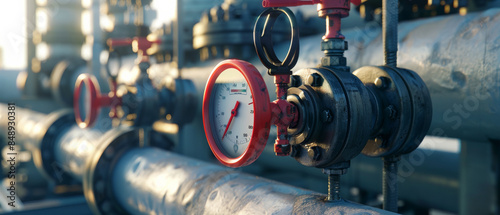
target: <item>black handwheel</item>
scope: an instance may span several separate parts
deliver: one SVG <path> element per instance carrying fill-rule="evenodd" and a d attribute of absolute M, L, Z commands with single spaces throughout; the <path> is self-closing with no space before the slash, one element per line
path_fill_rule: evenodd
<path fill-rule="evenodd" d="M 269 70 L 269 75 L 291 74 L 291 70 L 297 62 L 299 55 L 299 33 L 295 17 L 292 11 L 287 8 L 269 8 L 260 14 L 256 22 L 254 29 L 254 44 L 257 54 L 264 66 L 266 66 Z M 283 61 L 279 60 L 273 48 L 272 31 L 274 25 L 277 19 L 282 13 L 288 18 L 291 28 L 291 40 L 288 52 L 284 60 Z"/>

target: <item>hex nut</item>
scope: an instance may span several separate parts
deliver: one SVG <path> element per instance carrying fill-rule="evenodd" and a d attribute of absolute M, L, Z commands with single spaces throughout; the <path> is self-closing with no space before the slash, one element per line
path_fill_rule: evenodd
<path fill-rule="evenodd" d="M 329 175 L 333 174 L 342 175 L 346 174 L 348 169 L 347 168 L 337 169 L 324 168 L 323 170 L 322 170 L 324 174 L 328 174 Z"/>
<path fill-rule="evenodd" d="M 326 56 L 321 58 L 321 66 L 331 66 L 346 65 L 346 58 L 342 56 Z"/>
<path fill-rule="evenodd" d="M 312 73 L 314 74 L 310 74 L 307 81 L 308 81 L 308 84 L 315 87 L 321 86 L 323 82 L 323 78 L 321 77 L 322 76 L 316 73 Z"/>
<path fill-rule="evenodd" d="M 291 75 L 290 78 L 290 87 L 298 87 L 300 86 L 302 81 L 301 80 L 300 76 L 296 75 Z"/>
<path fill-rule="evenodd" d="M 347 50 L 347 41 L 345 41 L 341 39 L 330 39 L 326 40 L 323 40 L 321 44 L 321 49 L 322 51 L 329 50 Z"/>
<path fill-rule="evenodd" d="M 320 159 L 321 155 L 321 151 L 319 147 L 317 146 L 313 146 L 308 149 L 308 156 L 315 161 L 318 161 Z"/>

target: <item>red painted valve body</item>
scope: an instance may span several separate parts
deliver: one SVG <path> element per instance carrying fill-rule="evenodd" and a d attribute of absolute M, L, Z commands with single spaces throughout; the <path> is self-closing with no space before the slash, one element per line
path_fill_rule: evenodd
<path fill-rule="evenodd" d="M 298 122 L 298 115 L 296 106 L 286 100 L 287 94 L 288 84 L 290 80 L 290 75 L 274 75 L 274 81 L 276 86 L 277 100 L 271 103 L 271 107 L 272 113 L 271 124 L 277 125 L 277 136 L 276 141 L 274 147 L 275 154 L 278 156 L 289 156 L 291 149 L 289 142 L 288 133 L 288 127 L 293 126 Z"/>
<path fill-rule="evenodd" d="M 356 5 L 360 5 L 361 0 L 263 0 L 262 4 L 264 8 L 265 7 L 283 7 L 294 6 L 307 5 L 318 4 L 317 9 L 319 17 L 326 17 L 326 32 L 323 38 L 324 40 L 329 39 L 344 39 L 345 37 L 340 33 L 341 25 L 341 18 L 348 17 L 350 8 L 350 2 Z"/>
<path fill-rule="evenodd" d="M 129 38 L 117 39 L 108 39 L 107 43 L 110 48 L 112 49 L 113 47 L 122 46 L 132 45 L 133 51 L 137 53 L 138 55 L 138 61 L 141 62 L 149 62 L 149 57 L 147 54 L 147 50 L 152 47 L 153 44 L 157 44 L 161 43 L 161 40 L 149 40 L 145 37 L 134 37 L 133 39 Z"/>
<path fill-rule="evenodd" d="M 99 111 L 102 107 L 106 107 L 111 106 L 110 117 L 114 118 L 116 117 L 117 107 L 122 104 L 121 98 L 116 96 L 116 82 L 111 82 L 111 92 L 108 94 L 101 94 L 99 85 L 96 79 L 92 75 L 86 74 L 81 74 L 77 79 L 75 86 L 74 97 L 74 108 L 76 121 L 78 125 L 82 128 L 86 128 L 92 126 L 95 122 L 97 118 Z M 86 86 L 86 92 L 89 97 L 90 107 L 89 111 L 86 115 L 85 120 L 81 118 L 80 109 L 80 97 L 82 94 L 81 90 L 84 85 Z"/>

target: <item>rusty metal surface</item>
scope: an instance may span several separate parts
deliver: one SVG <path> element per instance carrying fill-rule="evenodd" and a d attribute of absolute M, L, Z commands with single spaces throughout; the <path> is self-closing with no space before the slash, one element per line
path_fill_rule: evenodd
<path fill-rule="evenodd" d="M 239 172 L 223 167 L 207 163 L 153 148 L 138 148 L 129 151 L 119 160 L 113 174 L 113 189 L 120 204 L 131 214 L 283 214 L 393 214 L 382 210 L 345 201 L 333 203 L 328 203 L 324 201 L 325 196 L 320 194 Z"/>

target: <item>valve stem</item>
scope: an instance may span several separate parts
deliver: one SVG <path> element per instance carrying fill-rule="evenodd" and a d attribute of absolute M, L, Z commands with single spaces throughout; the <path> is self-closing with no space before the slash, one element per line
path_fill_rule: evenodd
<path fill-rule="evenodd" d="M 340 195 L 340 179 L 341 175 L 343 175 L 347 173 L 347 169 L 348 169 L 350 165 L 350 161 L 345 161 L 333 165 L 328 167 L 329 168 L 323 168 L 323 173 L 328 175 L 328 194 L 326 200 L 326 201 L 331 202 L 341 201 L 342 199 Z"/>
<path fill-rule="evenodd" d="M 328 174 L 328 192 L 327 201 L 334 202 L 332 201 L 337 201 L 341 200 L 340 193 L 340 175 L 338 174 Z"/>
<path fill-rule="evenodd" d="M 383 8 L 382 13 L 382 27 L 384 54 L 385 65 L 393 67 L 397 66 L 398 37 L 398 0 L 383 0 L 382 3 Z"/>

